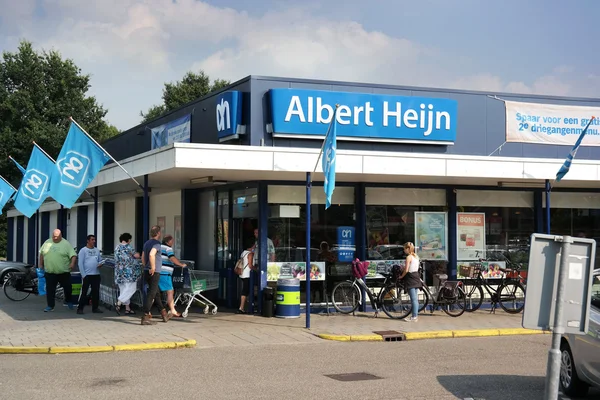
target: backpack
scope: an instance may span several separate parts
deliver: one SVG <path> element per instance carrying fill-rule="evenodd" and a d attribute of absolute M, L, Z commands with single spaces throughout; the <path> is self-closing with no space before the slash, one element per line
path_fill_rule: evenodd
<path fill-rule="evenodd" d="M 246 266 L 244 262 L 244 258 L 245 254 L 242 254 L 242 256 L 236 263 L 234 269 L 235 274 L 241 276 Z"/>
<path fill-rule="evenodd" d="M 390 273 L 392 276 L 392 281 L 395 282 L 399 281 L 402 274 L 403 274 L 405 268 L 406 267 L 398 264 L 394 264 L 391 269 L 390 272 Z"/>
<path fill-rule="evenodd" d="M 352 268 L 353 274 L 357 279 L 361 279 L 365 277 L 368 273 L 368 267 L 369 263 L 366 261 L 362 262 L 358 259 L 355 259 L 352 263 Z"/>

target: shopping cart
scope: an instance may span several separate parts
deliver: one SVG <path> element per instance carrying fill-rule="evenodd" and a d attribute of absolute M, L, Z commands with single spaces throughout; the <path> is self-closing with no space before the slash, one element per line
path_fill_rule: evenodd
<path fill-rule="evenodd" d="M 192 270 L 188 268 L 183 268 L 184 280 L 182 287 L 176 289 L 175 300 L 175 304 L 181 304 L 186 306 L 185 310 L 182 314 L 182 317 L 186 318 L 190 307 L 195 300 L 204 306 L 204 313 L 207 314 L 211 311 L 213 315 L 217 313 L 217 306 L 201 293 L 210 290 L 218 289 L 219 285 L 219 272 Z"/>

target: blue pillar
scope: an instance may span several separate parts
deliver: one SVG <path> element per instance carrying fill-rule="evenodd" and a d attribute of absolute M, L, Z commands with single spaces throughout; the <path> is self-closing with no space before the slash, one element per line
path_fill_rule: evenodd
<path fill-rule="evenodd" d="M 94 236 L 98 239 L 97 233 L 98 231 L 98 202 L 99 190 L 97 185 L 94 189 L 94 229 L 93 227 Z"/>
<path fill-rule="evenodd" d="M 311 179 L 311 173 L 307 171 L 306 176 L 306 274 L 305 272 L 306 280 L 306 328 L 310 330 L 310 316 L 311 312 L 310 299 L 310 266 L 311 256 L 310 252 L 311 246 Z"/>
<path fill-rule="evenodd" d="M 539 233 L 544 232 L 544 212 L 543 203 L 542 198 L 543 200 L 543 194 L 541 190 L 535 190 L 533 194 L 534 196 L 534 220 L 535 232 Z"/>
<path fill-rule="evenodd" d="M 551 229 L 550 218 L 550 194 L 551 190 L 550 181 L 547 179 L 545 182 L 546 203 L 546 234 L 550 234 Z"/>
<path fill-rule="evenodd" d="M 355 188 L 355 208 L 356 222 L 356 240 L 355 244 L 356 248 L 356 252 L 355 257 L 363 261 L 368 260 L 368 248 L 366 236 L 366 189 L 364 183 L 359 183 Z M 363 301 L 360 305 L 359 311 L 366 312 L 367 304 L 366 300 L 367 296 L 365 289 L 361 287 L 362 297 Z M 362 279 L 366 282 L 366 277 Z"/>
<path fill-rule="evenodd" d="M 264 288 L 267 286 L 267 265 L 270 260 L 268 258 L 268 215 L 269 211 L 268 204 L 268 184 L 260 182 L 258 188 L 258 195 L 259 211 L 258 218 L 259 239 L 260 247 L 259 251 L 260 257 L 259 261 L 258 284 L 258 312 L 261 313 L 263 305 L 262 300 Z"/>
<path fill-rule="evenodd" d="M 226 284 L 229 290 L 227 292 L 227 308 L 234 308 L 234 302 L 238 300 L 237 293 L 237 276 L 234 274 L 233 269 L 235 263 L 240 255 L 240 254 L 233 254 L 233 195 L 232 189 L 228 193 L 228 246 L 227 259 L 228 257 L 227 279 Z M 233 255 L 232 260 L 229 260 L 229 253 Z"/>
<path fill-rule="evenodd" d="M 149 229 L 150 231 L 149 222 L 149 199 L 148 195 L 149 189 L 149 181 L 147 173 L 144 177 L 143 210 L 143 233 L 144 241 L 149 240 Z"/>
<path fill-rule="evenodd" d="M 455 280 L 457 273 L 457 198 L 455 189 L 446 189 L 446 195 L 448 207 L 448 253 L 449 259 L 448 268 L 448 275 L 450 280 Z"/>

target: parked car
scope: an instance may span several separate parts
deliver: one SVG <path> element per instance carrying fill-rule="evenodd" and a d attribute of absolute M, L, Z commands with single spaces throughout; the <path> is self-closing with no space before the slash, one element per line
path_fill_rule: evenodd
<path fill-rule="evenodd" d="M 27 272 L 33 265 L 21 262 L 5 261 L 0 261 L 0 285 L 3 285 L 10 275 L 11 272 Z"/>
<path fill-rule="evenodd" d="M 587 335 L 579 335 L 567 334 L 562 336 L 561 343 L 561 361 L 560 384 L 562 390 L 565 395 L 580 397 L 586 395 L 591 385 L 600 389 L 600 268 L 594 271 L 590 312 L 589 330 Z"/>

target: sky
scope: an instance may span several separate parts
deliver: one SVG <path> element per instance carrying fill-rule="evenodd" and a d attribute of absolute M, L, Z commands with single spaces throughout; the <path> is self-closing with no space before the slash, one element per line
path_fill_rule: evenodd
<path fill-rule="evenodd" d="M 346 0 L 342 1 L 240 0 L 0 0 L 0 51 L 15 51 L 21 39 L 32 41 L 36 49 L 53 49 L 74 60 L 83 72 L 91 75 L 91 93 L 109 110 L 106 119 L 123 131 L 140 123 L 140 111 L 160 102 L 163 84 L 181 79 L 185 72 L 203 70 L 211 77 L 235 81 L 250 75 L 262 75 L 372 83 L 585 97 L 600 97 L 600 53 L 597 42 L 600 19 L 600 0 L 582 0 L 567 2 L 541 0 L 501 1 L 467 0 Z"/>

